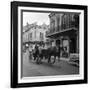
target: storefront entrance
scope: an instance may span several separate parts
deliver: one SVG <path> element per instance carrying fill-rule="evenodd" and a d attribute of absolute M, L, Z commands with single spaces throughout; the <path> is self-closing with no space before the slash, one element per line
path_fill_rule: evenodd
<path fill-rule="evenodd" d="M 67 58 L 69 55 L 69 40 L 67 39 L 63 39 L 62 43 L 63 49 L 62 57 L 63 57 Z"/>
<path fill-rule="evenodd" d="M 70 53 L 76 53 L 76 39 L 75 38 L 71 38 L 70 41 Z"/>
<path fill-rule="evenodd" d="M 56 41 L 56 45 L 59 45 L 60 47 L 60 40 L 58 38 Z"/>

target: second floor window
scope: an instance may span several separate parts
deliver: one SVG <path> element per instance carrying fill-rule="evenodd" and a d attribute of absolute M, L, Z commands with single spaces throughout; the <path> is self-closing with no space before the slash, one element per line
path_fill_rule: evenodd
<path fill-rule="evenodd" d="M 51 33 L 55 32 L 55 20 L 52 20 L 50 26 L 50 31 Z"/>
<path fill-rule="evenodd" d="M 40 32 L 40 40 L 43 41 L 44 39 L 44 37 L 43 33 Z"/>
<path fill-rule="evenodd" d="M 30 40 L 32 40 L 32 33 L 28 34 L 30 35 Z"/>

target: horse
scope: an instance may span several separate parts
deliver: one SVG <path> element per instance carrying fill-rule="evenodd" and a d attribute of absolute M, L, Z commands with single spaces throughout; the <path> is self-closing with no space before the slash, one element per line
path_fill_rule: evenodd
<path fill-rule="evenodd" d="M 33 51 L 33 54 L 34 60 L 38 59 L 39 55 L 39 49 L 37 45 L 36 45 Z"/>
<path fill-rule="evenodd" d="M 53 46 L 55 47 L 50 47 L 46 49 L 40 49 L 39 51 L 39 48 L 35 49 L 35 53 L 33 54 L 34 58 L 34 61 L 35 59 L 37 63 L 41 63 L 42 60 L 45 56 L 45 61 L 47 58 L 48 62 L 48 63 L 53 64 L 55 63 L 56 57 L 60 58 L 60 46 Z M 54 56 L 53 60 L 51 60 L 51 56 Z"/>

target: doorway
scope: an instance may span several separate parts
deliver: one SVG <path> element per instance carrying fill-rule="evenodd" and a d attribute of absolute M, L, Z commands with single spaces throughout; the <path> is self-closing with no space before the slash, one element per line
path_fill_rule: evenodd
<path fill-rule="evenodd" d="M 56 41 L 56 45 L 59 45 L 60 47 L 60 40 L 58 38 Z"/>
<path fill-rule="evenodd" d="M 76 39 L 75 38 L 71 38 L 70 41 L 70 53 L 76 53 Z"/>

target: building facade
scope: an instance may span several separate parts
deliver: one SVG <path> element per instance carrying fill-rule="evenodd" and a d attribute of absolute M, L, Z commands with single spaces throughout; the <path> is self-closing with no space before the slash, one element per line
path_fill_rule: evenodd
<path fill-rule="evenodd" d="M 56 42 L 59 41 L 60 43 L 60 47 L 62 47 L 61 56 L 66 57 L 67 57 L 71 54 L 69 53 L 79 53 L 79 13 L 64 13 L 60 12 L 62 13 L 52 13 L 49 15 L 50 21 L 50 28 L 47 32 L 46 36 L 51 39 L 52 45 L 56 45 Z"/>
<path fill-rule="evenodd" d="M 42 42 L 45 43 L 47 39 L 46 36 L 46 31 L 48 31 L 48 27 L 50 27 L 44 23 L 41 25 L 37 25 L 37 23 L 29 24 L 27 22 L 27 25 L 23 27 L 23 44 L 29 43 L 27 44 L 33 43 L 31 44 L 40 43 Z"/>

